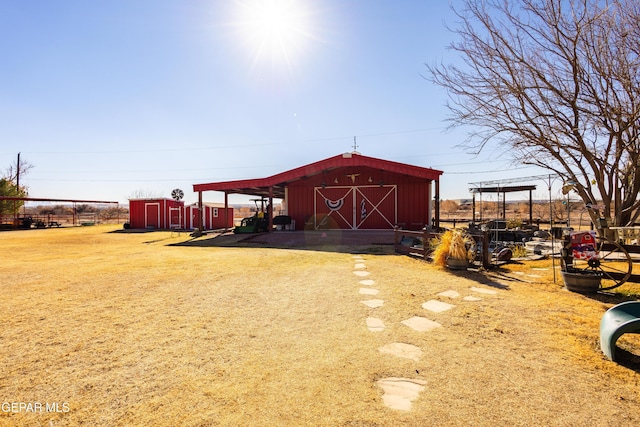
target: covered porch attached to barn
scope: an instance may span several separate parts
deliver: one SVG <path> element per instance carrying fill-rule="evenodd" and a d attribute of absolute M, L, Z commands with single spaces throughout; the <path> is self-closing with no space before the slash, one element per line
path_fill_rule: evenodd
<path fill-rule="evenodd" d="M 239 194 L 262 197 L 268 200 L 267 218 L 269 231 L 273 230 L 273 199 L 282 199 L 282 212 L 291 218 L 295 225 L 295 229 L 349 229 L 354 230 L 391 229 L 396 226 L 409 229 L 418 229 L 428 226 L 439 226 L 439 207 L 434 201 L 439 200 L 439 178 L 442 172 L 437 170 L 364 156 L 356 152 L 339 155 L 265 178 L 211 183 L 194 185 L 194 191 L 198 193 L 199 206 L 202 206 L 202 192 L 207 191 L 224 191 L 224 205 L 228 207 L 228 194 Z"/>

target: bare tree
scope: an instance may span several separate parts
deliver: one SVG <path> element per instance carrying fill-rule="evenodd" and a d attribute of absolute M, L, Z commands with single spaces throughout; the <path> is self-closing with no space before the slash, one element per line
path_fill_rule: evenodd
<path fill-rule="evenodd" d="M 507 148 L 516 162 L 539 166 L 559 174 L 565 181 L 574 183 L 576 191 L 583 201 L 603 205 L 601 213 L 590 212 L 594 221 L 599 213 L 613 224 L 623 226 L 632 224 L 640 216 L 640 170 L 640 6 L 637 0 L 463 0 L 463 8 L 454 11 L 460 19 L 458 28 L 451 30 L 460 38 L 448 47 L 462 56 L 463 63 L 428 66 L 428 79 L 448 90 L 451 126 L 473 125 L 467 145 L 479 151 L 491 140 Z"/>
<path fill-rule="evenodd" d="M 157 192 L 150 190 L 140 189 L 138 189 L 134 191 L 128 196 L 128 199 L 149 199 L 162 198 L 162 196 Z"/>
<path fill-rule="evenodd" d="M 445 213 L 446 213 L 450 216 L 458 211 L 459 207 L 459 203 L 453 200 L 443 200 L 440 204 L 440 210 Z"/>
<path fill-rule="evenodd" d="M 548 204 L 534 203 L 532 206 L 532 214 L 534 218 L 542 220 L 547 220 L 549 217 L 549 208 Z"/>
<path fill-rule="evenodd" d="M 18 155 L 18 159 L 6 169 L 4 177 L 0 177 L 0 196 L 17 197 L 26 197 L 28 192 L 28 187 L 24 185 L 20 182 L 20 177 L 29 172 L 34 166 L 25 161 Z M 0 202 L 0 215 L 11 214 L 17 214 L 19 208 L 24 205 L 24 201 L 8 201 L 4 200 Z"/>
<path fill-rule="evenodd" d="M 5 173 L 5 179 L 13 183 L 21 189 L 26 192 L 26 187 L 20 183 L 20 178 L 27 174 L 33 167 L 33 165 L 21 158 L 19 153 L 18 155 L 18 159 L 8 167 Z"/>

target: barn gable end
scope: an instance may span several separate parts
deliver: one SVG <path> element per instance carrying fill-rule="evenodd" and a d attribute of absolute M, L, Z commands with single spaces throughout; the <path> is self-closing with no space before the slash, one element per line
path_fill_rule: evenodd
<path fill-rule="evenodd" d="M 336 156 L 265 178 L 194 185 L 194 191 L 201 193 L 205 191 L 222 191 L 226 194 L 243 194 L 283 199 L 283 210 L 295 221 L 296 229 L 322 229 L 326 228 L 357 229 L 389 229 L 397 225 L 409 229 L 415 229 L 430 225 L 434 197 L 438 198 L 441 171 L 363 156 L 354 152 Z M 431 187 L 435 181 L 435 190 Z"/>

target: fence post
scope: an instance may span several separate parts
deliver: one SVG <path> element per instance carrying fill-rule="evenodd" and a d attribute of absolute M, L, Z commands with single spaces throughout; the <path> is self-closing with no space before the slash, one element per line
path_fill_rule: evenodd
<path fill-rule="evenodd" d="M 430 241 L 428 228 L 426 225 L 423 229 L 423 259 L 426 261 L 428 259 L 428 255 L 430 252 L 429 247 L 430 249 Z"/>
<path fill-rule="evenodd" d="M 483 268 L 488 269 L 490 266 L 490 257 L 491 259 L 489 252 L 489 232 L 484 230 L 483 229 L 482 236 L 482 262 Z"/>

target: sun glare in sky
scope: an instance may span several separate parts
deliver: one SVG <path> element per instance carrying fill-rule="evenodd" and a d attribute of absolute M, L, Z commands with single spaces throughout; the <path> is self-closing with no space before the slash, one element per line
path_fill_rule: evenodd
<path fill-rule="evenodd" d="M 267 65 L 271 67 L 279 67 L 284 66 L 291 70 L 304 54 L 313 38 L 313 13 L 308 3 L 303 0 L 245 0 L 237 3 L 237 18 L 235 22 L 236 28 L 251 56 L 252 66 L 257 67 Z"/>

